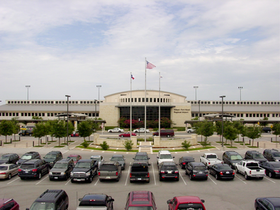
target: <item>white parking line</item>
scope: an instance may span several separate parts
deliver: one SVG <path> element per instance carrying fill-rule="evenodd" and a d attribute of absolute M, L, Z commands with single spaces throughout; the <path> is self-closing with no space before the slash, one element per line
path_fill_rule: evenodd
<path fill-rule="evenodd" d="M 41 179 L 40 181 L 35 184 L 37 185 L 41 183 L 41 182 L 48 178 L 48 175 L 46 175 L 45 178 Z"/>
<path fill-rule="evenodd" d="M 210 176 L 209 174 L 208 177 L 216 186 L 217 184 Z"/>
<path fill-rule="evenodd" d="M 21 178 L 18 177 L 13 180 L 7 183 L 7 185 L 8 185 Z"/>
<path fill-rule="evenodd" d="M 277 183 L 275 182 L 269 178 L 265 177 L 264 178 L 266 179 L 272 182 L 273 183 Z"/>
<path fill-rule="evenodd" d="M 71 178 L 69 178 L 69 180 L 64 184 L 67 185 L 68 185 L 68 184 L 71 180 Z"/>
<path fill-rule="evenodd" d="M 237 178 L 245 184 L 247 184 L 247 183 L 237 176 L 234 176 Z"/>
<path fill-rule="evenodd" d="M 179 174 L 185 185 L 187 185 L 187 184 L 180 172 L 179 173 Z"/>
<path fill-rule="evenodd" d="M 94 185 L 95 187 L 99 181 L 99 178 L 98 178 Z"/>
<path fill-rule="evenodd" d="M 126 179 L 125 184 L 126 187 L 128 180 L 130 173 L 129 174 L 131 166 L 129 166 L 129 167 Z M 131 162 L 130 163 L 131 165 Z"/>
<path fill-rule="evenodd" d="M 154 180 L 156 186 L 156 179 L 153 165 L 152 163 L 152 168 L 154 179 Z"/>

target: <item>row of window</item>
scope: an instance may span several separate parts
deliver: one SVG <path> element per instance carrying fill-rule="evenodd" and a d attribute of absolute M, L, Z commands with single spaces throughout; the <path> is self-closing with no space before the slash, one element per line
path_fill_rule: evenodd
<path fill-rule="evenodd" d="M 280 103 L 279 101 L 275 102 L 265 101 L 223 101 L 223 104 L 241 105 L 279 105 Z M 199 101 L 188 101 L 188 103 L 195 104 L 222 104 L 222 102 L 220 101 L 203 101 L 197 100 Z"/>
<path fill-rule="evenodd" d="M 55 117 L 60 114 L 63 114 L 61 113 L 10 113 L 6 112 L 2 113 L 0 111 L 0 116 L 4 116 L 19 117 L 17 116 L 28 117 Z M 80 114 L 84 114 L 90 117 L 100 116 L 99 115 L 99 113 L 82 113 Z"/>
<path fill-rule="evenodd" d="M 172 101 L 168 98 L 146 98 L 146 102 L 150 102 L 159 103 L 159 101 L 162 103 L 169 103 Z M 145 102 L 145 98 L 125 98 L 121 98 L 120 101 L 121 103 L 130 102 L 130 99 L 131 99 L 131 102 Z"/>
<path fill-rule="evenodd" d="M 233 114 L 229 113 L 225 113 L 228 114 L 232 115 L 236 117 L 242 117 L 240 118 L 244 117 L 249 118 L 254 117 L 252 118 L 259 117 L 261 118 L 266 117 L 280 117 L 280 114 L 276 113 L 269 113 L 271 114 L 265 113 L 235 113 Z M 199 113 L 192 113 L 192 117 L 198 117 L 199 115 Z M 200 113 L 200 117 L 204 117 L 202 116 L 207 115 L 210 113 Z"/>
<path fill-rule="evenodd" d="M 61 101 L 7 101 L 7 104 L 67 104 L 67 100 L 63 100 Z M 77 101 L 69 100 L 69 104 L 97 104 L 103 102 L 101 101 L 95 100 L 91 101 L 93 100 L 87 101 Z"/>

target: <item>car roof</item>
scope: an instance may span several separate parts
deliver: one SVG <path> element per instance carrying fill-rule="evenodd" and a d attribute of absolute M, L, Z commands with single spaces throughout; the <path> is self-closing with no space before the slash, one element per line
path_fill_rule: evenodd
<path fill-rule="evenodd" d="M 146 155 L 144 156 L 148 155 L 147 152 L 137 152 L 136 155 Z"/>
<path fill-rule="evenodd" d="M 58 151 L 50 151 L 50 152 L 46 154 L 60 154 L 62 152 Z"/>
<path fill-rule="evenodd" d="M 130 192 L 130 204 L 133 205 L 137 206 L 142 205 L 140 206 L 145 205 L 150 205 L 152 204 L 151 199 L 152 201 L 152 193 L 149 191 L 134 191 Z"/>
<path fill-rule="evenodd" d="M 265 197 L 261 198 L 257 198 L 260 199 L 266 199 L 267 200 L 275 206 L 280 207 L 280 197 Z"/>
<path fill-rule="evenodd" d="M 68 157 L 76 157 L 80 155 L 78 154 L 72 154 L 68 155 Z"/>
<path fill-rule="evenodd" d="M 1 156 L 7 156 L 16 155 L 14 154 L 18 155 L 15 153 L 6 153 Z"/>
<path fill-rule="evenodd" d="M 71 159 L 62 159 L 58 161 L 57 162 L 57 163 L 64 162 L 68 163 L 69 162 L 74 160 Z"/>
<path fill-rule="evenodd" d="M 77 162 L 91 162 L 95 160 L 92 159 L 81 159 Z"/>
<path fill-rule="evenodd" d="M 103 161 L 101 165 L 114 165 L 119 162 L 113 161 Z"/>
<path fill-rule="evenodd" d="M 194 166 L 206 166 L 201 162 L 190 162 L 189 164 L 193 165 Z"/>
<path fill-rule="evenodd" d="M 94 200 L 105 201 L 107 196 L 106 194 L 87 194 L 81 199 L 85 201 L 86 200 Z"/>
<path fill-rule="evenodd" d="M 118 155 L 112 155 L 112 157 L 125 157 L 122 155 L 116 154 Z"/>
<path fill-rule="evenodd" d="M 57 195 L 63 192 L 65 190 L 48 190 L 50 189 L 47 190 L 40 195 L 35 201 L 36 202 L 43 202 L 54 201 L 52 200 L 57 199 Z"/>
<path fill-rule="evenodd" d="M 148 164 L 146 160 L 137 160 L 133 162 L 132 165 L 132 166 L 139 165 L 147 165 L 148 167 Z"/>
<path fill-rule="evenodd" d="M 189 202 L 198 203 L 202 203 L 201 199 L 199 197 L 195 196 L 179 196 L 175 197 L 179 203 L 184 203 L 188 202 L 189 204 Z"/>
<path fill-rule="evenodd" d="M 0 201 L 0 207 L 1 207 L 5 204 L 11 201 L 14 201 L 16 204 L 17 202 L 13 200 L 15 199 L 9 198 L 10 199 L 2 198 L 1 198 Z"/>
<path fill-rule="evenodd" d="M 187 160 L 194 160 L 194 158 L 190 156 L 182 156 L 182 159 Z"/>
<path fill-rule="evenodd" d="M 28 160 L 22 163 L 23 164 L 33 164 L 38 161 L 43 161 L 40 159 L 32 159 Z"/>
<path fill-rule="evenodd" d="M 166 150 L 163 150 L 159 151 L 159 154 L 170 154 L 170 151 Z"/>

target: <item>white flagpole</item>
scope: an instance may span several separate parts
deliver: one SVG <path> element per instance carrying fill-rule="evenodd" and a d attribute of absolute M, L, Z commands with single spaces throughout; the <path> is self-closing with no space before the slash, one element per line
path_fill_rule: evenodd
<path fill-rule="evenodd" d="M 159 139 L 160 137 L 160 128 L 161 130 L 160 122 L 161 114 L 160 110 L 161 106 L 161 102 L 160 89 L 160 78 L 161 80 L 160 71 L 159 74 L 159 121 L 158 119 L 159 123 Z"/>
<path fill-rule="evenodd" d="M 143 112 L 145 112 L 144 127 L 145 131 L 144 129 L 145 133 L 145 143 L 146 141 L 146 117 L 147 119 L 146 112 L 146 71 L 147 61 L 145 57 L 145 109 L 144 107 L 145 111 Z"/>
<path fill-rule="evenodd" d="M 132 74 L 130 71 L 130 139 L 132 136 Z"/>

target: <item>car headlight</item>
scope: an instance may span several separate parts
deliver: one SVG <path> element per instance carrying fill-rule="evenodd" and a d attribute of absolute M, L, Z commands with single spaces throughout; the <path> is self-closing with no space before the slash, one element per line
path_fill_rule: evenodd
<path fill-rule="evenodd" d="M 53 175 L 53 173 L 51 172 L 49 172 L 49 175 Z"/>
<path fill-rule="evenodd" d="M 92 173 L 88 172 L 87 171 L 86 176 L 90 176 L 90 174 Z"/>
<path fill-rule="evenodd" d="M 65 175 L 65 172 L 61 172 L 61 175 Z"/>

